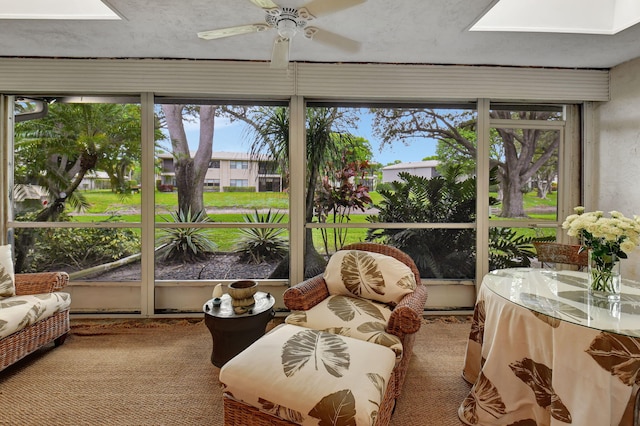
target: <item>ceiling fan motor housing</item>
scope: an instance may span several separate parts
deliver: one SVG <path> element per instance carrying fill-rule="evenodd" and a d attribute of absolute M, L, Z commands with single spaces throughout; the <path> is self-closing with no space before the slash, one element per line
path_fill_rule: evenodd
<path fill-rule="evenodd" d="M 287 39 L 291 39 L 299 29 L 303 29 L 307 24 L 307 20 L 301 18 L 298 9 L 286 7 L 281 8 L 271 9 L 266 12 L 265 20 L 268 25 L 275 28 L 280 36 Z"/>

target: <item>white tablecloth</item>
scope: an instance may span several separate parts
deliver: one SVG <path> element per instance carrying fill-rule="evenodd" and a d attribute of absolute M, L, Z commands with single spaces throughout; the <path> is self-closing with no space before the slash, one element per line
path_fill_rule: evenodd
<path fill-rule="evenodd" d="M 465 424 L 526 426 L 541 425 L 632 425 L 635 400 L 640 381 L 640 284 L 624 281 L 621 301 L 617 303 L 592 299 L 586 291 L 586 274 L 578 272 L 557 272 L 539 269 L 518 268 L 494 271 L 486 276 L 479 291 L 462 376 L 473 386 L 457 412 Z"/>

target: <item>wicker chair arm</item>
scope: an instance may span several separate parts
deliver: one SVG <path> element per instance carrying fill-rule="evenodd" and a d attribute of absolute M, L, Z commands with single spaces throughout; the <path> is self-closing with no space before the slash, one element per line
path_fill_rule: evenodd
<path fill-rule="evenodd" d="M 40 273 L 34 273 L 16 274 L 15 279 L 16 295 L 25 295 L 49 293 L 58 291 L 65 287 L 68 282 L 70 276 L 65 272 L 44 272 Z"/>
<path fill-rule="evenodd" d="M 393 310 L 387 326 L 387 332 L 401 337 L 406 334 L 411 334 L 417 332 L 422 324 L 423 314 L 427 298 L 427 287 L 421 284 L 417 286 L 415 291 L 405 296 Z"/>
<path fill-rule="evenodd" d="M 286 290 L 283 296 L 284 302 L 286 307 L 291 310 L 308 310 L 319 303 L 323 300 L 329 297 L 329 292 L 322 274 L 319 274 L 300 283 Z"/>

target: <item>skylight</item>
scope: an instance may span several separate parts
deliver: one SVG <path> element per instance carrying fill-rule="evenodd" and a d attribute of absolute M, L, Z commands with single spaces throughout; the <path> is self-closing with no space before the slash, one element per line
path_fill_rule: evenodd
<path fill-rule="evenodd" d="M 0 0 L 0 19 L 61 20 L 61 19 L 82 20 L 117 20 L 122 19 L 113 10 L 100 0 Z"/>
<path fill-rule="evenodd" d="M 546 32 L 563 33 L 598 34 L 613 35 L 640 22 L 640 2 L 636 0 L 499 0 L 469 29 L 472 31 Z"/>

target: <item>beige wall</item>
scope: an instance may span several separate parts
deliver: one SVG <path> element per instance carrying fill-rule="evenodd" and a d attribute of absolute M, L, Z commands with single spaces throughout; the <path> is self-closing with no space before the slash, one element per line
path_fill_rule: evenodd
<path fill-rule="evenodd" d="M 595 134 L 591 164 L 592 170 L 585 169 L 585 182 L 589 181 L 593 189 L 591 201 L 587 208 L 606 211 L 617 210 L 628 216 L 635 214 L 640 215 L 640 58 L 612 68 L 610 74 L 610 101 L 598 105 L 595 110 Z M 623 262 L 623 277 L 640 281 L 640 249 L 636 249 L 630 258 Z"/>

